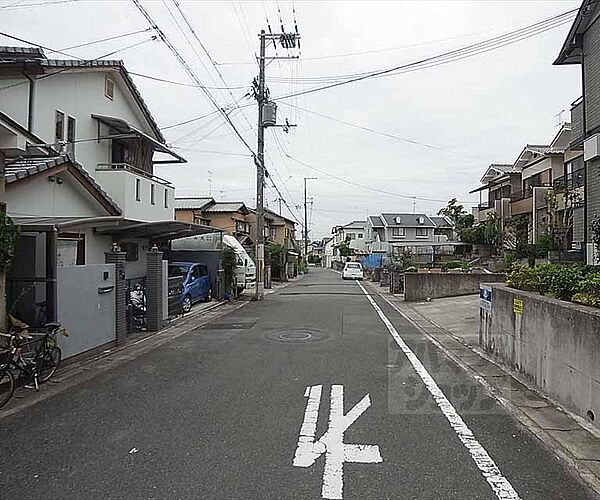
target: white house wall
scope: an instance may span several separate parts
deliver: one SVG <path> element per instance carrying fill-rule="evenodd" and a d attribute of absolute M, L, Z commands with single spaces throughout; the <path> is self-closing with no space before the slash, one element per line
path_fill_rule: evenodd
<path fill-rule="evenodd" d="M 522 172 L 522 179 L 524 180 L 529 178 L 539 173 L 549 169 L 552 167 L 552 163 L 551 156 L 542 160 L 536 164 L 530 167 L 525 168 Z"/>
<path fill-rule="evenodd" d="M 13 185 L 9 184 L 6 190 L 7 209 L 9 214 L 19 217 L 27 216 L 60 217 L 93 217 L 106 215 L 106 211 L 86 192 L 74 181 L 70 174 L 64 172 L 56 175 L 63 180 L 62 184 L 55 182 L 49 182 L 48 177 L 40 176 L 29 181 L 22 181 Z"/>
<path fill-rule="evenodd" d="M 0 92 L 0 110 L 27 129 L 29 90 L 29 81 L 24 78 L 2 78 L 0 81 L 0 87 L 7 87 Z"/>
<path fill-rule="evenodd" d="M 97 179 L 100 183 L 111 195 L 117 204 L 129 218 L 145 221 L 162 220 L 174 220 L 174 204 L 175 190 L 173 186 L 168 186 L 124 170 L 97 171 Z M 155 185 L 155 204 L 150 204 L 151 194 L 151 185 Z M 140 200 L 136 200 L 136 182 L 139 178 L 140 184 Z M 165 189 L 167 196 L 167 209 L 164 203 Z"/>
<path fill-rule="evenodd" d="M 33 127 L 31 131 L 49 143 L 53 143 L 55 139 L 55 111 L 59 110 L 65 113 L 65 136 L 66 134 L 66 115 L 76 118 L 76 140 L 97 138 L 98 132 L 98 121 L 92 118 L 92 114 L 106 115 L 123 119 L 148 134 L 153 135 L 149 125 L 128 96 L 129 94 L 119 74 L 113 71 L 90 71 L 75 72 L 65 72 L 53 77 L 37 80 L 35 86 Z M 27 128 L 28 103 L 28 81 L 24 79 L 7 80 L 1 79 L 2 86 L 17 82 L 27 82 L 0 93 L 0 108 L 23 126 Z M 94 177 L 97 164 L 110 162 L 110 140 L 99 141 L 87 141 L 75 144 L 75 157 Z M 111 75 L 115 84 L 114 99 L 110 99 L 105 96 L 105 80 L 107 75 Z"/>

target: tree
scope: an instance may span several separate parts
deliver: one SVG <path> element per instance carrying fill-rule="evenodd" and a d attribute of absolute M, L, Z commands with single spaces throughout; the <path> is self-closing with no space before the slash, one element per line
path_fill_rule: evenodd
<path fill-rule="evenodd" d="M 561 206 L 557 194 L 553 190 L 549 190 L 546 195 L 547 209 L 548 213 L 547 230 L 547 234 L 552 237 L 557 247 L 563 249 L 568 249 L 572 237 L 573 221 L 573 207 L 582 200 L 579 192 L 574 190 L 566 190 L 564 194 L 564 207 Z"/>
<path fill-rule="evenodd" d="M 224 245 L 222 255 L 222 265 L 224 272 L 224 287 L 226 292 L 232 293 L 234 290 L 234 285 L 235 271 L 237 264 L 237 257 L 235 251 L 230 247 Z"/>
<path fill-rule="evenodd" d="M 455 231 L 460 235 L 460 232 L 464 229 L 472 227 L 475 221 L 474 216 L 466 211 L 463 205 L 459 204 L 456 198 L 454 198 L 449 201 L 447 206 L 438 211 L 438 215 L 447 217 L 453 221 L 455 227 Z"/>
<path fill-rule="evenodd" d="M 354 250 L 349 246 L 348 242 L 344 241 L 338 245 L 338 249 L 340 256 L 345 257 L 353 256 L 354 254 Z"/>
<path fill-rule="evenodd" d="M 283 279 L 284 265 L 284 261 L 287 249 L 283 244 L 272 243 L 267 245 L 266 249 L 271 259 L 271 266 L 272 276 L 277 279 Z"/>

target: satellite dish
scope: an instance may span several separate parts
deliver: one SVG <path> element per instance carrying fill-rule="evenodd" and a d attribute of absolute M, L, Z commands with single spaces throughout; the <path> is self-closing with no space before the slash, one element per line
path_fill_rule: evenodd
<path fill-rule="evenodd" d="M 402 220 L 400 216 L 396 216 L 394 220 L 395 220 L 396 224 L 401 224 L 401 220 Z"/>
<path fill-rule="evenodd" d="M 419 217 L 418 221 L 420 225 L 421 224 L 424 224 L 425 222 L 425 221 L 424 217 Z"/>

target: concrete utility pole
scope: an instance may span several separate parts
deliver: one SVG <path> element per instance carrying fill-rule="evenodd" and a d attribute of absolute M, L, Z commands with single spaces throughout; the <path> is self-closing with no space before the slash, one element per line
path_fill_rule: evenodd
<path fill-rule="evenodd" d="M 316 180 L 316 177 L 305 177 L 304 180 L 304 257 L 307 261 L 308 255 L 308 225 L 307 194 L 307 180 Z"/>
<path fill-rule="evenodd" d="M 257 94 L 258 108 L 258 143 L 256 167 L 257 167 L 257 186 L 256 205 L 257 223 L 256 246 L 256 274 L 255 299 L 260 301 L 263 297 L 264 277 L 264 196 L 263 198 L 265 172 L 264 165 L 264 137 L 263 106 L 265 98 L 265 54 L 266 44 L 265 31 L 261 30 L 260 37 L 259 74 Z"/>
<path fill-rule="evenodd" d="M 256 214 L 257 220 L 256 224 L 257 230 L 255 246 L 256 260 L 256 275 L 255 300 L 262 300 L 264 296 L 264 274 L 265 268 L 264 243 L 265 239 L 264 230 L 264 186 L 266 171 L 264 161 L 264 128 L 269 127 L 280 127 L 287 132 L 290 127 L 296 127 L 286 121 L 285 125 L 275 125 L 275 110 L 274 103 L 269 102 L 268 93 L 265 82 L 265 65 L 267 40 L 271 41 L 275 47 L 277 39 L 284 49 L 292 49 L 299 45 L 299 35 L 295 33 L 266 34 L 262 29 L 260 33 L 259 72 L 258 80 L 254 82 L 255 97 L 258 104 L 258 141 L 255 162 L 257 168 L 256 189 Z M 288 56 L 286 57 L 272 57 L 268 59 L 297 59 L 299 56 Z M 270 111 L 265 121 L 265 104 L 269 105 Z"/>

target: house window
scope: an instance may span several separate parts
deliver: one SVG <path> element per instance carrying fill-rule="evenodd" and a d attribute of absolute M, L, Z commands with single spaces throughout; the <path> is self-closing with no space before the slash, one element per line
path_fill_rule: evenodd
<path fill-rule="evenodd" d="M 111 78 L 107 76 L 105 80 L 105 96 L 110 99 L 113 100 L 114 96 L 114 86 L 115 88 L 114 80 Z"/>
<path fill-rule="evenodd" d="M 362 239 L 363 237 L 363 233 L 358 233 L 358 239 Z"/>
<path fill-rule="evenodd" d="M 277 232 L 277 229 L 275 227 L 271 227 L 270 229 L 269 227 L 269 235 L 272 240 L 275 240 Z"/>
<path fill-rule="evenodd" d="M 418 228 L 416 228 L 416 237 L 421 238 L 426 237 L 424 238 L 428 237 L 428 228 L 424 228 L 420 227 Z"/>
<path fill-rule="evenodd" d="M 63 112 L 56 110 L 55 115 L 55 141 L 58 143 L 64 140 L 64 129 L 65 115 Z"/>
<path fill-rule="evenodd" d="M 155 205 L 155 185 L 151 183 L 150 186 L 150 201 L 152 205 Z"/>
<path fill-rule="evenodd" d="M 164 208 L 169 208 L 168 205 L 168 189 L 164 189 Z"/>
<path fill-rule="evenodd" d="M 245 222 L 241 221 L 236 221 L 236 226 L 235 224 L 236 230 L 236 232 L 241 233 L 247 233 L 247 225 Z"/>
<path fill-rule="evenodd" d="M 136 179 L 135 190 L 136 201 L 141 201 L 141 181 L 140 179 Z"/>
<path fill-rule="evenodd" d="M 76 120 L 74 117 L 68 116 L 67 121 L 67 150 L 70 154 L 74 155 L 75 151 L 75 147 L 76 125 Z"/>
<path fill-rule="evenodd" d="M 392 236 L 395 237 L 404 237 L 405 235 L 405 228 L 397 227 L 393 227 L 392 230 Z"/>
<path fill-rule="evenodd" d="M 346 238 L 350 240 L 352 240 L 356 239 L 356 234 L 354 233 L 348 233 Z"/>

